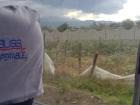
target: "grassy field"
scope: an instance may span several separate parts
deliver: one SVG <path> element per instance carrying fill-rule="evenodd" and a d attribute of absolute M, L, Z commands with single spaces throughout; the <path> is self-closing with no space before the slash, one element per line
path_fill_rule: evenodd
<path fill-rule="evenodd" d="M 132 104 L 133 86 L 124 85 L 123 82 L 119 81 L 115 82 L 110 80 L 98 80 L 95 78 L 90 78 L 78 77 L 65 75 L 57 75 L 57 76 L 53 78 L 49 78 L 49 76 L 45 76 L 48 78 L 45 78 L 45 82 L 50 85 L 53 86 L 57 87 L 58 88 L 62 90 L 60 91 L 66 92 L 70 90 L 80 90 L 91 93 L 92 95 L 97 97 L 102 100 L 104 100 L 102 101 L 108 105 L 112 105 L 113 102 L 113 105 L 130 105 Z M 94 103 L 92 104 L 94 105 Z"/>
<path fill-rule="evenodd" d="M 70 40 L 74 41 L 79 40 L 87 40 L 85 41 L 92 40 L 100 40 L 98 39 L 105 40 L 139 40 L 140 38 L 140 29 L 138 28 L 133 28 L 129 30 L 123 29 L 124 28 L 113 29 L 107 28 L 106 30 L 98 31 L 94 29 L 90 29 L 86 28 L 88 29 L 79 29 L 74 31 L 68 30 L 67 30 L 64 32 L 59 32 L 56 30 L 51 31 L 53 32 L 47 32 L 49 31 L 45 30 L 44 31 L 46 35 L 46 40 L 52 41 L 57 40 L 65 41 L 66 40 Z"/>
<path fill-rule="evenodd" d="M 91 65 L 93 60 L 93 55 L 97 52 L 99 53 L 99 57 L 97 61 L 97 66 L 98 66 L 113 73 L 121 75 L 126 75 L 134 73 L 135 71 L 136 60 L 137 48 L 138 43 L 136 41 L 132 43 L 131 44 L 129 40 L 115 40 L 106 41 L 100 40 L 98 41 L 60 41 L 50 42 L 48 41 L 46 45 L 47 50 L 46 50 L 49 55 L 53 60 L 55 64 L 56 68 L 56 75 L 53 77 L 48 76 L 48 75 L 43 77 L 45 77 L 44 79 L 45 83 L 58 88 L 61 88 L 64 92 L 68 90 L 73 90 L 75 89 L 85 91 L 90 93 L 94 96 L 98 97 L 102 100 L 109 105 L 121 105 L 131 105 L 132 101 L 133 91 L 133 86 L 129 86 L 125 84 L 121 81 L 103 80 L 99 80 L 93 77 L 94 78 L 83 77 L 79 77 L 79 73 L 83 72 L 83 71 Z M 81 66 L 79 66 L 79 60 L 80 58 L 80 62 Z"/>

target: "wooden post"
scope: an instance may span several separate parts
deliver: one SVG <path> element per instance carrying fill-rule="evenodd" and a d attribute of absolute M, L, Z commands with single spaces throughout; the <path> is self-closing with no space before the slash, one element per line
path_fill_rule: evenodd
<path fill-rule="evenodd" d="M 64 56 L 67 57 L 67 50 L 68 40 L 65 41 L 64 50 Z"/>
<path fill-rule="evenodd" d="M 105 27 L 105 40 L 107 40 L 107 30 L 105 25 L 104 29 Z"/>
<path fill-rule="evenodd" d="M 58 61 L 57 63 L 58 59 L 58 56 L 60 52 L 59 53 L 60 49 L 59 46 L 60 48 L 59 43 L 61 41 L 57 40 L 56 44 L 57 42 L 56 50 L 55 61 L 54 60 L 56 67 L 57 65 Z"/>
<path fill-rule="evenodd" d="M 65 41 L 64 50 L 64 64 L 66 64 L 67 52 L 67 46 L 68 48 L 67 44 L 68 46 L 68 40 Z"/>
<path fill-rule="evenodd" d="M 89 76 L 92 77 L 93 73 L 95 69 L 98 57 L 99 54 L 97 53 L 94 55 L 93 62 L 90 74 Z"/>
<path fill-rule="evenodd" d="M 134 40 L 136 40 L 136 26 L 134 26 Z"/>
<path fill-rule="evenodd" d="M 137 55 L 137 61 L 135 75 L 135 79 L 134 90 L 133 101 L 132 105 L 140 105 L 140 77 L 139 79 L 140 75 L 140 43 L 139 45 Z"/>
<path fill-rule="evenodd" d="M 79 71 L 81 69 L 81 65 L 82 53 L 82 44 L 80 43 L 78 44 L 79 48 L 78 54 L 79 52 L 78 57 Z"/>

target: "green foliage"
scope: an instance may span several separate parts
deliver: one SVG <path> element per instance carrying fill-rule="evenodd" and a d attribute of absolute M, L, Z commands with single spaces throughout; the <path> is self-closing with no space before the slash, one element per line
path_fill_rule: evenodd
<path fill-rule="evenodd" d="M 50 78 L 48 77 L 50 76 L 44 76 L 46 77 L 45 82 L 50 85 L 53 85 L 63 90 L 64 91 L 75 89 L 85 91 L 87 91 L 93 94 L 93 96 L 96 96 L 104 100 L 104 102 L 109 103 L 109 105 L 119 105 L 131 105 L 132 101 L 133 89 L 132 87 L 128 85 L 124 85 L 122 81 L 99 80 L 98 80 L 95 78 L 74 77 L 69 75 L 56 75 L 56 77 Z M 120 64 L 124 65 L 124 69 L 120 69 L 125 71 L 126 69 L 126 72 L 130 73 L 134 72 L 135 64 L 133 61 L 128 63 L 126 57 L 127 59 L 130 54 L 136 54 L 137 50 L 137 44 L 125 43 L 125 41 L 113 41 L 115 40 L 109 41 L 100 40 L 98 41 L 68 41 L 59 43 L 60 48 L 62 52 L 59 53 L 63 55 L 64 55 L 65 43 L 67 46 L 66 48 L 68 56 L 77 57 L 78 53 L 78 44 L 81 43 L 82 45 L 82 56 L 93 56 L 94 53 L 98 50 L 101 55 L 107 55 L 105 62 L 103 62 L 103 65 L 106 65 L 111 64 L 116 66 L 117 69 L 117 64 L 122 63 Z M 49 55 L 53 55 L 51 54 L 56 53 L 55 50 L 58 43 L 54 42 L 56 43 L 46 44 L 48 45 L 48 49 Z M 136 58 L 132 56 L 132 59 Z M 125 59 L 121 61 L 120 59 Z M 124 56 L 125 54 L 125 58 Z"/>
<path fill-rule="evenodd" d="M 110 26 L 112 29 L 116 29 L 120 27 L 120 24 L 118 23 L 111 23 Z"/>
<path fill-rule="evenodd" d="M 53 32 L 53 28 L 49 26 L 45 25 L 47 26 L 42 27 L 42 30 L 47 30 L 49 32 Z"/>
<path fill-rule="evenodd" d="M 127 30 L 129 30 L 134 26 L 134 22 L 132 20 L 128 19 L 124 20 L 122 23 L 122 27 Z"/>
<path fill-rule="evenodd" d="M 105 26 L 105 24 L 95 24 L 94 28 L 96 29 L 94 30 L 100 31 L 104 30 Z"/>
<path fill-rule="evenodd" d="M 109 40 L 111 41 L 98 40 L 100 41 L 67 41 L 67 47 L 66 48 L 68 56 L 70 56 L 77 57 L 78 55 L 79 49 L 78 51 L 79 47 L 79 43 L 83 44 L 82 45 L 82 55 L 85 56 L 92 56 L 97 50 L 100 54 L 107 55 L 122 54 L 122 53 L 125 54 L 132 54 L 136 53 L 137 49 L 137 44 L 132 45 L 127 43 L 126 41 L 126 43 L 119 41 Z M 59 43 L 55 42 L 48 42 L 47 44 L 47 48 L 50 53 L 51 54 L 55 52 L 53 52 L 56 48 L 57 50 L 57 48 L 58 43 L 60 48 L 61 54 L 64 54 L 65 49 L 65 45 L 66 43 L 64 42 Z"/>
<path fill-rule="evenodd" d="M 69 27 L 70 26 L 66 23 L 65 23 L 61 25 L 57 28 L 59 32 L 63 32 L 67 30 Z"/>
<path fill-rule="evenodd" d="M 138 29 L 139 28 L 140 30 L 140 21 L 136 21 L 136 25 Z"/>
<path fill-rule="evenodd" d="M 109 80 L 97 80 L 96 78 L 74 77 L 63 77 L 62 79 L 62 76 L 56 76 L 56 77 L 50 80 L 46 79 L 47 84 L 51 83 L 52 86 L 52 84 L 59 88 L 60 88 L 64 91 L 74 89 L 82 90 L 90 92 L 94 95 L 92 96 L 96 96 L 102 99 L 104 99 L 102 100 L 110 105 L 114 104 L 112 105 L 131 105 L 132 101 L 133 92 L 133 88 L 131 86 L 125 85 L 120 81 L 116 82 Z"/>

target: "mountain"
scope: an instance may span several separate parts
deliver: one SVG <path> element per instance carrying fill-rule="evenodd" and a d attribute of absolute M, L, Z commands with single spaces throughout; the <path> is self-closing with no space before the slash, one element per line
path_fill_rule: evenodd
<path fill-rule="evenodd" d="M 46 26 L 53 27 L 57 27 L 64 23 L 68 23 L 70 26 L 75 27 L 79 27 L 84 26 L 84 27 L 92 25 L 96 23 L 97 24 L 102 24 L 100 23 L 105 24 L 114 23 L 111 21 L 93 21 L 95 20 L 82 21 L 74 19 L 60 19 L 56 18 L 58 19 L 53 18 L 49 19 L 51 18 L 47 19 L 44 18 L 43 20 L 43 17 L 41 20 L 40 18 L 40 23 L 42 27 Z"/>

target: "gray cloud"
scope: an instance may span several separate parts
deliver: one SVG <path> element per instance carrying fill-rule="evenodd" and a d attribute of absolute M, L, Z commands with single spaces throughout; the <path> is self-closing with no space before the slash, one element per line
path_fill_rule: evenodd
<path fill-rule="evenodd" d="M 52 7 L 64 9 L 64 8 L 67 9 L 74 9 L 81 10 L 85 12 L 89 12 L 100 13 L 110 14 L 118 12 L 118 10 L 122 9 L 123 8 L 123 4 L 128 0 L 32 0 L 41 4 L 44 4 L 52 6 Z"/>
<path fill-rule="evenodd" d="M 26 0 L 0 0 L 0 6 L 11 5 L 21 5 L 27 2 Z"/>
<path fill-rule="evenodd" d="M 48 19 L 57 18 L 55 19 L 60 18 L 64 18 L 64 15 L 71 10 L 67 9 L 56 8 L 52 6 L 46 4 L 42 4 L 32 1 L 29 2 L 27 2 L 26 5 L 36 10 L 37 10 L 40 15 L 41 18 Z"/>

